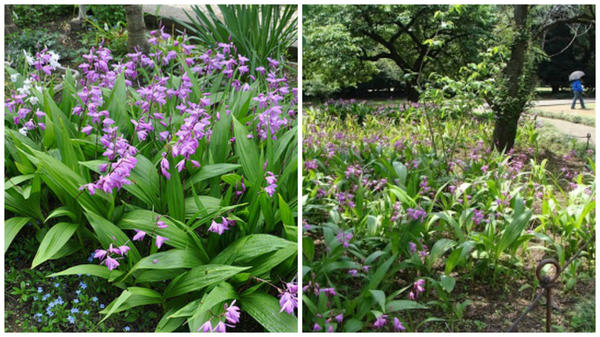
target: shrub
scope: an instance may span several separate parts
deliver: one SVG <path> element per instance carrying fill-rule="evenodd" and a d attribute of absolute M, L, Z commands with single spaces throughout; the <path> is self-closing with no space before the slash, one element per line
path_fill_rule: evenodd
<path fill-rule="evenodd" d="M 276 5 L 218 5 L 222 20 L 211 5 L 206 5 L 207 14 L 199 6 L 193 6 L 193 18 L 190 13 L 186 13 L 192 25 L 180 21 L 179 23 L 186 27 L 192 36 L 190 40 L 197 41 L 204 45 L 213 46 L 218 44 L 231 42 L 238 48 L 238 52 L 249 57 L 252 71 L 259 66 L 268 67 L 268 58 L 281 59 L 286 55 L 287 51 L 297 39 L 297 20 L 295 16 L 297 5 L 280 6 Z"/>

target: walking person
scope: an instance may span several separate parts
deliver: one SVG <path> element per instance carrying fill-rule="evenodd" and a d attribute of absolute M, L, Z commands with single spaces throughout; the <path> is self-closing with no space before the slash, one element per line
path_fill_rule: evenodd
<path fill-rule="evenodd" d="M 583 88 L 580 79 L 585 75 L 584 72 L 580 71 L 575 71 L 569 75 L 569 81 L 571 81 L 571 85 L 574 95 L 572 104 L 571 109 L 575 109 L 575 107 L 577 99 L 579 99 L 582 109 L 585 109 L 585 105 L 584 103 L 582 93 L 583 95 Z"/>

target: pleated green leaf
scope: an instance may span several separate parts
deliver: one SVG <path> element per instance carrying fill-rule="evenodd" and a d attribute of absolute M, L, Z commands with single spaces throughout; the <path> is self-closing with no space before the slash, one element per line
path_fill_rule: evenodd
<path fill-rule="evenodd" d="M 274 297 L 263 292 L 255 292 L 240 299 L 240 305 L 241 309 L 249 314 L 269 332 L 297 332 L 297 328 L 298 322 L 296 316 L 279 311 L 281 310 L 278 300 Z"/>
<path fill-rule="evenodd" d="M 196 267 L 174 279 L 165 289 L 164 296 L 168 298 L 199 290 L 219 283 L 241 272 L 250 268 L 251 267 L 238 267 L 227 265 L 208 264 Z"/>
<path fill-rule="evenodd" d="M 80 225 L 62 222 L 53 226 L 46 234 L 40 244 L 32 263 L 32 269 L 49 259 L 50 259 L 66 244 Z"/>

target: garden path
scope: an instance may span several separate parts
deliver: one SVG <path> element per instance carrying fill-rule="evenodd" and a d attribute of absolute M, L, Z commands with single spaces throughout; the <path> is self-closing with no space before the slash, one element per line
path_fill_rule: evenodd
<path fill-rule="evenodd" d="M 542 106 L 561 105 L 569 105 L 572 103 L 572 99 L 545 99 L 543 100 L 538 100 L 533 102 L 534 107 L 535 106 Z M 584 103 L 595 103 L 595 99 L 593 98 L 588 98 L 584 97 Z M 577 103 L 577 107 L 579 107 L 579 103 Z"/>
<path fill-rule="evenodd" d="M 587 141 L 586 136 L 589 132 L 591 135 L 591 143 L 595 145 L 595 127 L 569 122 L 564 120 L 542 117 L 538 116 L 537 120 L 542 121 L 541 122 L 550 124 L 557 128 L 561 132 L 568 135 L 575 137 L 579 140 L 584 142 Z"/>

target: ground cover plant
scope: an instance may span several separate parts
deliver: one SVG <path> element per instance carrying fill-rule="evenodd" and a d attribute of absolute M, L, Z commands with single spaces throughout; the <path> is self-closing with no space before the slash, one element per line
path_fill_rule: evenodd
<path fill-rule="evenodd" d="M 119 61 L 102 42 L 85 53 L 75 70 L 60 71 L 58 54 L 44 47 L 26 57 L 20 69 L 6 68 L 5 137 L 5 250 L 10 251 L 21 238 L 35 239 L 35 255 L 26 259 L 32 269 L 44 269 L 44 275 L 62 283 L 78 274 L 101 279 L 105 287 L 119 291 L 100 312 L 103 324 L 113 317 L 150 307 L 157 315 L 154 331 L 296 331 L 297 227 L 295 222 L 297 209 L 297 92 L 294 79 L 286 78 L 283 61 L 269 58 L 266 67 L 249 67 L 250 59 L 239 53 L 232 42 L 209 46 L 192 44 L 187 36 L 172 36 L 160 28 L 149 33 L 150 53 L 134 52 Z M 48 311 L 40 312 L 24 330 L 87 331 L 89 325 L 62 311 L 75 308 L 72 303 L 55 303 Z M 31 298 L 34 283 L 16 286 L 15 295 Z M 131 331 L 139 331 L 143 327 L 129 325 Z"/>
<path fill-rule="evenodd" d="M 539 284 L 535 276 L 535 266 L 545 257 L 554 257 L 562 265 L 582 247 L 586 247 L 582 255 L 561 274 L 558 298 L 579 296 L 578 303 L 594 294 L 595 181 L 594 150 L 577 146 L 563 153 L 549 152 L 539 141 L 539 125 L 530 114 L 521 120 L 515 148 L 507 153 L 498 153 L 490 143 L 493 118 L 489 113 L 474 110 L 478 103 L 467 88 L 455 90 L 458 83 L 446 83 L 445 89 L 461 93 L 450 97 L 433 88 L 423 93 L 429 104 L 372 105 L 359 101 L 336 100 L 307 107 L 303 124 L 303 331 L 504 331 L 531 301 Z M 563 331 L 581 331 L 583 324 L 571 325 L 560 317 L 573 314 L 562 312 L 556 320 Z M 524 329 L 541 330 L 543 314 L 538 313 Z"/>

